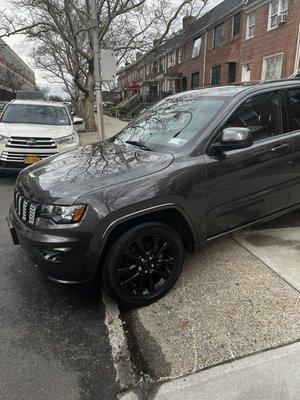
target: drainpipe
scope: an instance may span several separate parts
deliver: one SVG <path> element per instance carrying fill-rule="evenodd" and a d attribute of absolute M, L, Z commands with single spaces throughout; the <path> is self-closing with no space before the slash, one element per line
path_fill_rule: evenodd
<path fill-rule="evenodd" d="M 298 32 L 297 47 L 295 60 L 294 73 L 295 76 L 298 72 L 300 67 L 299 68 L 300 56 L 300 21 L 299 24 L 299 28 Z"/>
<path fill-rule="evenodd" d="M 204 87 L 205 85 L 205 79 L 206 67 L 206 63 L 207 47 L 207 29 L 205 32 L 205 46 L 204 50 L 203 67 L 203 74 L 202 83 Z"/>

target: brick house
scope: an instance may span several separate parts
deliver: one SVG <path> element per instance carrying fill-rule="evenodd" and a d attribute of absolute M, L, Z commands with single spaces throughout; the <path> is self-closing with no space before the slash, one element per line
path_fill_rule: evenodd
<path fill-rule="evenodd" d="M 22 88 L 27 89 L 36 89 L 35 75 L 31 68 L 1 39 L 0 40 L 0 100 L 8 101 L 16 97 L 16 92 Z"/>
<path fill-rule="evenodd" d="M 136 61 L 119 71 L 118 80 L 118 89 L 124 99 L 136 93 L 140 93 L 144 101 L 151 101 L 169 94 L 191 89 L 201 86 L 225 84 L 244 81 L 255 80 L 275 79 L 292 76 L 300 69 L 299 61 L 300 55 L 300 0 L 226 0 L 196 20 L 191 16 L 184 16 L 182 30 L 169 39 L 155 50 L 150 52 L 145 56 L 138 55 Z"/>

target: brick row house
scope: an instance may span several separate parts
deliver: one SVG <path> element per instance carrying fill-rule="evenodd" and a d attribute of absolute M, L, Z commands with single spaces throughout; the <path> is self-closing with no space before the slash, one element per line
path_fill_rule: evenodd
<path fill-rule="evenodd" d="M 144 56 L 138 55 L 136 61 L 119 71 L 118 80 L 118 90 L 123 99 L 139 93 L 144 101 L 150 102 L 170 94 L 203 86 L 228 84 L 228 83 L 275 79 L 292 76 L 300 69 L 299 61 L 300 57 L 300 0 L 226 0 L 196 20 L 191 16 L 184 17 L 182 30 L 169 39 L 155 50 Z"/>

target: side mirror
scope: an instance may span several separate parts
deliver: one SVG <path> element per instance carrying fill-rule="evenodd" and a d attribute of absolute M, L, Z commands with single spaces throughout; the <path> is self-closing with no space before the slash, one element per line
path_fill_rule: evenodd
<path fill-rule="evenodd" d="M 74 117 L 73 120 L 73 124 L 75 125 L 79 125 L 83 124 L 83 119 L 78 117 Z"/>
<path fill-rule="evenodd" d="M 229 150 L 244 149 L 252 146 L 254 141 L 253 136 L 251 132 L 248 128 L 238 127 L 234 127 L 230 128 L 226 128 L 222 131 L 219 143 L 214 143 L 213 148 L 218 152 Z"/>

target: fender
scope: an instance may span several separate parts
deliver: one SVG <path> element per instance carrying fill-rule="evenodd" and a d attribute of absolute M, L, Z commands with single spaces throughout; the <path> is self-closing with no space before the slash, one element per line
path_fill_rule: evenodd
<path fill-rule="evenodd" d="M 92 275 L 91 279 L 94 279 L 95 275 L 103 250 L 112 231 L 118 226 L 125 222 L 133 219 L 137 217 L 146 215 L 151 213 L 155 211 L 159 211 L 169 209 L 174 209 L 180 213 L 186 222 L 191 232 L 195 244 L 196 235 L 194 226 L 190 218 L 184 209 L 179 205 L 175 203 L 166 203 L 159 205 L 150 207 L 136 211 L 132 213 L 127 214 L 117 219 L 110 223 L 104 232 L 100 240 L 98 248 L 95 254 L 91 263 L 92 269 Z"/>

